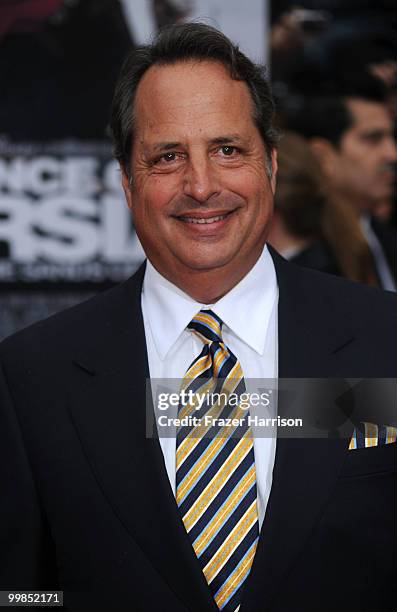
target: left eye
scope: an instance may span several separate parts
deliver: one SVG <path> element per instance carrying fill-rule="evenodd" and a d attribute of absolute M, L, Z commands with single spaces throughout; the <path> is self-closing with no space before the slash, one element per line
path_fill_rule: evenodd
<path fill-rule="evenodd" d="M 230 146 L 225 146 L 221 147 L 221 149 L 222 153 L 226 156 L 230 156 L 234 154 L 236 151 L 236 147 Z"/>

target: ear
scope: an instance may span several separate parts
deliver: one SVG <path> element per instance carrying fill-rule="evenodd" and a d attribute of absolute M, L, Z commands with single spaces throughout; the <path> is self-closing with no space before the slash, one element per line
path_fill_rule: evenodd
<path fill-rule="evenodd" d="M 275 194 L 276 186 L 276 182 L 278 166 L 277 155 L 277 151 L 275 148 L 272 150 L 271 157 L 271 162 L 272 172 L 270 180 L 270 184 L 273 195 Z"/>
<path fill-rule="evenodd" d="M 133 209 L 133 190 L 131 186 L 131 183 L 129 175 L 127 173 L 125 166 L 120 165 L 120 167 L 122 178 L 122 185 L 127 203 L 128 207 L 132 212 Z"/>
<path fill-rule="evenodd" d="M 309 145 L 320 165 L 322 170 L 327 177 L 332 179 L 334 177 L 337 170 L 338 156 L 338 152 L 330 141 L 323 138 L 313 138 L 309 140 Z"/>

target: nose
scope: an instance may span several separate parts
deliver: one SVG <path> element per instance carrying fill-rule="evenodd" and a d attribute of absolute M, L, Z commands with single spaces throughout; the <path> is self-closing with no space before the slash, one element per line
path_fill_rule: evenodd
<path fill-rule="evenodd" d="M 194 199 L 199 202 L 204 203 L 219 192 L 219 181 L 216 169 L 212 164 L 206 153 L 197 151 L 190 155 L 189 162 L 186 168 L 183 179 L 183 186 L 184 194 Z"/>
<path fill-rule="evenodd" d="M 387 140 L 385 153 L 389 162 L 397 163 L 397 144 L 395 139 L 394 136 L 389 136 L 391 137 Z"/>

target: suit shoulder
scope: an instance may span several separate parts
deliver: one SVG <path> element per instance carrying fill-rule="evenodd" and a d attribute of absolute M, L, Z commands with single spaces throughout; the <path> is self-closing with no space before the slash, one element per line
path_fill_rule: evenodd
<path fill-rule="evenodd" d="M 320 292 L 325 296 L 332 295 L 337 296 L 341 299 L 346 299 L 351 301 L 366 302 L 373 304 L 378 304 L 380 308 L 391 308 L 392 310 L 397 307 L 397 293 L 383 290 L 378 287 L 370 286 L 349 280 L 342 277 L 307 268 L 299 267 L 299 276 L 301 276 L 300 281 L 304 284 L 312 287 L 313 291 Z M 291 264 L 296 268 L 298 268 L 295 264 Z"/>
<path fill-rule="evenodd" d="M 287 295 L 290 286 L 294 286 L 293 296 L 298 295 L 301 307 L 307 306 L 312 311 L 314 304 L 317 312 L 325 317 L 343 319 L 351 324 L 353 328 L 360 329 L 368 328 L 382 330 L 388 330 L 397 339 L 397 293 L 385 291 L 376 287 L 368 286 L 345 279 L 341 277 L 298 266 L 294 264 L 285 262 L 288 267 L 288 276 L 284 274 L 280 276 L 281 285 Z"/>

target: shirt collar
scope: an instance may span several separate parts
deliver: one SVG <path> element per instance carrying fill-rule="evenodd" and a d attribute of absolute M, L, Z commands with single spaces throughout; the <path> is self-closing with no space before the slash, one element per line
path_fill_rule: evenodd
<path fill-rule="evenodd" d="M 184 331 L 194 316 L 203 308 L 211 308 L 222 320 L 227 328 L 258 353 L 263 354 L 269 321 L 278 292 L 276 276 L 273 261 L 266 246 L 256 263 L 246 276 L 230 291 L 213 305 L 200 304 L 161 275 L 148 260 L 143 285 L 143 296 L 145 316 L 149 325 L 159 357 L 164 360 L 169 351 Z"/>

